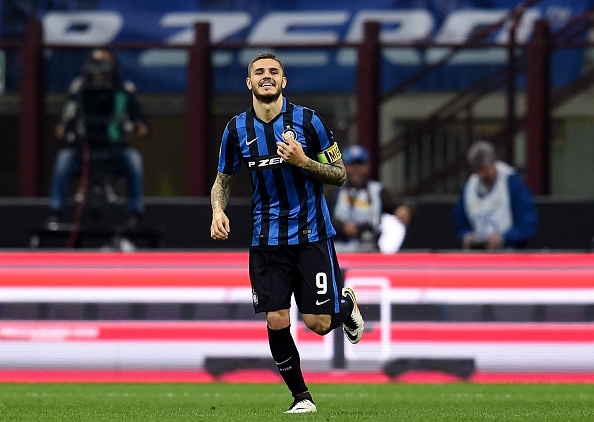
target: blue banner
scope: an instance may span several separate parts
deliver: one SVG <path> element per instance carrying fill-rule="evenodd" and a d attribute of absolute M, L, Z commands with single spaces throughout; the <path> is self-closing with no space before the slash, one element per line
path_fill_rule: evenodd
<path fill-rule="evenodd" d="M 365 21 L 377 21 L 381 23 L 380 37 L 383 42 L 410 42 L 431 40 L 438 44 L 456 44 L 471 39 L 481 29 L 503 20 L 519 2 L 510 0 L 362 0 L 356 2 L 305 0 L 126 0 L 103 0 L 94 2 L 96 8 L 85 10 L 75 7 L 49 8 L 54 2 L 41 2 L 38 12 L 44 26 L 44 37 L 47 42 L 79 44 L 108 44 L 115 41 L 158 41 L 181 47 L 191 44 L 194 38 L 193 25 L 197 22 L 209 22 L 215 48 L 213 55 L 215 92 L 245 92 L 246 65 L 255 54 L 268 49 L 257 47 L 242 51 L 216 50 L 216 42 L 239 41 L 254 45 L 270 43 L 289 45 L 362 41 Z M 346 92 L 354 90 L 357 56 L 355 49 L 282 49 L 274 51 L 284 62 L 289 83 L 287 89 L 292 92 Z M 501 48 L 460 51 L 448 64 L 432 72 L 411 88 L 418 90 L 447 90 L 467 88 L 487 73 L 500 68 L 508 61 L 505 46 L 509 36 L 509 24 L 487 36 L 488 41 L 500 44 Z M 187 56 L 185 48 L 142 51 L 117 52 L 125 78 L 134 80 L 142 92 L 179 92 L 185 90 Z M 382 90 L 390 90 L 428 64 L 436 63 L 450 51 L 444 47 L 426 48 L 387 48 L 382 50 Z M 523 44 L 530 39 L 534 22 L 542 18 L 549 19 L 554 31 L 591 6 L 592 0 L 544 0 L 525 10 L 517 26 L 516 41 Z M 61 90 L 78 71 L 83 53 L 56 51 L 49 54 L 49 88 Z M 582 51 L 558 51 L 553 57 L 553 69 L 562 68 L 552 74 L 554 87 L 565 85 L 579 74 L 582 63 Z M 0 31 L 4 39 L 8 29 L 6 16 L 2 16 Z M 5 5 L 0 14 L 8 13 Z M 13 31 L 16 24 L 11 20 Z"/>

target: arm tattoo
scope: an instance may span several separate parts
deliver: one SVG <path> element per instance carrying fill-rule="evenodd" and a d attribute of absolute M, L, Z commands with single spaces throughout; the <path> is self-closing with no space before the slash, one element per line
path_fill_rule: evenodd
<path fill-rule="evenodd" d="M 232 176 L 219 172 L 217 172 L 217 176 L 211 190 L 211 202 L 212 210 L 214 211 L 219 209 L 224 211 L 228 204 L 230 195 Z"/>
<path fill-rule="evenodd" d="M 309 158 L 308 163 L 302 168 L 314 177 L 324 183 L 339 186 L 343 185 L 346 179 L 346 171 L 343 163 L 341 159 L 339 159 L 335 162 L 330 164 L 324 164 Z"/>

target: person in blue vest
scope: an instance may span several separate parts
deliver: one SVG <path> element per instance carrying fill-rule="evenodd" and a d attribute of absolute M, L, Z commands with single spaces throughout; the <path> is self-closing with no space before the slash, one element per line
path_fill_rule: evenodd
<path fill-rule="evenodd" d="M 69 88 L 69 97 L 63 108 L 61 119 L 55 130 L 55 136 L 68 144 L 58 152 L 55 162 L 50 190 L 50 210 L 48 223 L 57 222 L 62 218 L 72 179 L 80 173 L 83 165 L 89 165 L 88 161 L 96 157 L 103 157 L 109 165 L 109 171 L 125 177 L 127 188 L 127 223 L 132 226 L 138 223 L 144 212 L 143 188 L 144 182 L 143 159 L 139 151 L 129 145 L 128 138 L 133 132 L 140 137 L 147 137 L 149 130 L 145 116 L 137 99 L 135 85 L 130 81 L 121 82 L 116 57 L 111 51 L 104 49 L 97 49 L 92 52 L 83 65 L 82 74 L 73 80 Z"/>
<path fill-rule="evenodd" d="M 217 175 L 211 191 L 212 218 L 211 237 L 216 240 L 229 239 L 231 226 L 225 210 L 229 200 L 232 177 L 239 172 L 243 161 L 251 177 L 253 230 L 249 258 L 249 271 L 255 313 L 265 312 L 270 351 L 280 373 L 293 396 L 293 403 L 285 413 L 312 413 L 317 409 L 301 371 L 300 356 L 290 330 L 290 308 L 292 295 L 306 326 L 317 334 L 324 335 L 341 326 L 346 337 L 352 344 L 360 342 L 364 329 L 364 323 L 352 288 L 345 287 L 332 239 L 335 234 L 323 191 L 323 184 L 343 185 L 346 173 L 340 152 L 331 132 L 314 110 L 291 103 L 282 94 L 287 82 L 282 62 L 272 53 L 261 53 L 249 63 L 246 84 L 252 95 L 252 108 L 232 118 L 223 132 Z"/>
<path fill-rule="evenodd" d="M 495 148 L 490 142 L 479 140 L 471 145 L 467 153 L 467 161 L 473 171 L 463 188 L 460 198 L 454 210 L 454 220 L 463 249 L 481 249 L 496 250 L 504 248 L 518 249 L 526 247 L 527 241 L 536 233 L 538 221 L 537 210 L 531 192 L 515 169 L 506 163 L 496 160 Z"/>

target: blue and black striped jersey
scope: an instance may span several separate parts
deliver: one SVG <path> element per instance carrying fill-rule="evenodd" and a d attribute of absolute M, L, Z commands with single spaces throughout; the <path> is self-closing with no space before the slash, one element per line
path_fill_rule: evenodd
<path fill-rule="evenodd" d="M 322 183 L 300 168 L 290 165 L 277 155 L 277 141 L 283 141 L 282 134 L 287 127 L 294 129 L 306 155 L 316 161 L 316 154 L 333 144 L 333 135 L 314 110 L 292 104 L 283 98 L 282 112 L 271 122 L 265 123 L 257 118 L 252 108 L 232 119 L 227 125 L 223 134 L 219 158 L 218 171 L 228 175 L 236 174 L 240 170 L 242 160 L 250 171 L 251 178 L 253 223 L 252 238 L 252 246 L 263 245 L 286 245 L 307 243 L 326 239 L 336 234 L 331 222 Z"/>

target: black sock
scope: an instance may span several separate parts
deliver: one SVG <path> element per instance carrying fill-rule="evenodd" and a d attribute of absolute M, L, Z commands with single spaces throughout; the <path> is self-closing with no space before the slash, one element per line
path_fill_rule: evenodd
<path fill-rule="evenodd" d="M 270 348 L 272 356 L 278 368 L 280 373 L 291 392 L 294 397 L 308 391 L 303 378 L 300 365 L 300 356 L 291 334 L 289 327 L 279 330 L 273 330 L 268 326 L 268 335 Z"/>
<path fill-rule="evenodd" d="M 348 300 L 343 296 L 341 299 L 339 307 L 340 307 L 340 312 L 332 315 L 332 317 L 329 332 L 342 325 L 346 319 L 350 316 L 354 306 L 354 304 Z"/>
<path fill-rule="evenodd" d="M 311 395 L 309 391 L 305 391 L 307 392 L 302 393 L 297 396 L 295 396 L 295 399 L 299 401 L 307 399 L 308 400 L 315 404 Z"/>

